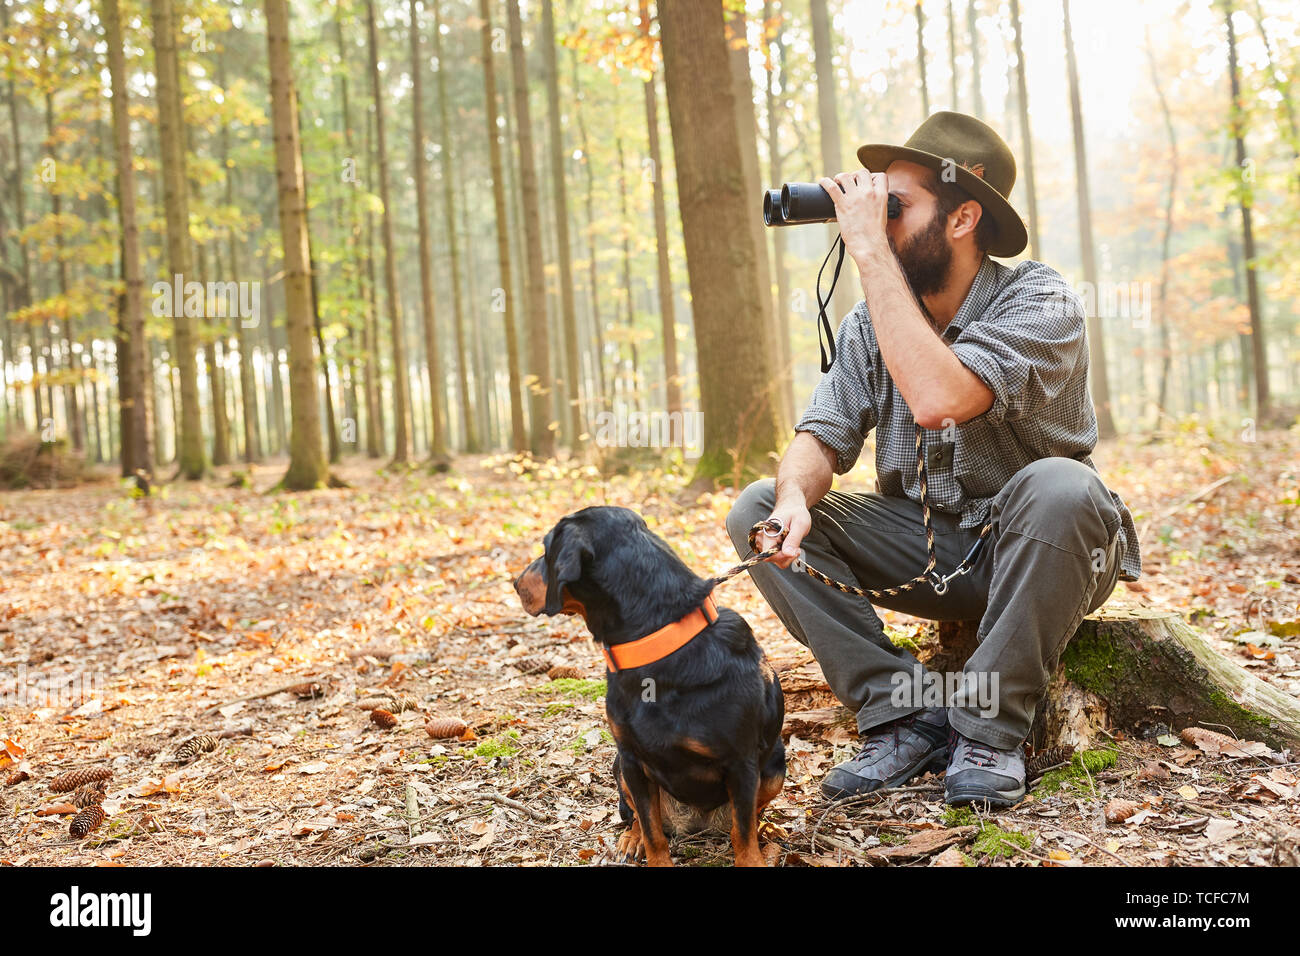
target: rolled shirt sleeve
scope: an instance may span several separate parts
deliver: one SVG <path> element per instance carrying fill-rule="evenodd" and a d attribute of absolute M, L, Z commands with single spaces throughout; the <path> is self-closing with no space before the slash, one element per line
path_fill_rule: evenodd
<path fill-rule="evenodd" d="M 985 421 L 992 424 L 1021 420 L 1050 404 L 1069 385 L 1080 362 L 1086 359 L 1087 349 L 1083 308 L 1078 298 L 1063 282 L 1008 301 L 1003 308 L 990 310 L 982 319 L 966 326 L 951 347 L 958 359 L 984 382 L 994 395 L 993 405 L 984 414 Z"/>
<path fill-rule="evenodd" d="M 823 375 L 813 392 L 806 410 L 794 430 L 809 432 L 835 452 L 837 462 L 834 472 L 841 475 L 852 469 L 862 451 L 866 435 L 877 425 L 878 415 L 874 402 L 877 350 L 865 311 L 865 303 L 861 303 L 841 322 L 836 338 L 836 359 L 830 370 Z"/>

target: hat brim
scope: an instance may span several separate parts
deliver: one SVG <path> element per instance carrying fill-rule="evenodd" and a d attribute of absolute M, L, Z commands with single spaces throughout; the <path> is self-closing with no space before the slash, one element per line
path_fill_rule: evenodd
<path fill-rule="evenodd" d="M 885 172 L 890 164 L 900 160 L 919 164 L 942 174 L 946 169 L 954 170 L 957 184 L 971 194 L 982 206 L 985 214 L 992 217 L 997 227 L 997 234 L 988 251 L 990 255 L 1002 258 L 1010 258 L 1020 254 L 1029 242 L 1025 222 L 1001 194 L 982 178 L 940 156 L 908 147 L 883 144 L 867 144 L 858 149 L 857 156 L 863 167 L 872 172 Z"/>

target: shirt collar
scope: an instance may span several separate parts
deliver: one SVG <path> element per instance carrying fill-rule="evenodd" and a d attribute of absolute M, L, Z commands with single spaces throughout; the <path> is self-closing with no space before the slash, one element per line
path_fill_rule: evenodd
<path fill-rule="evenodd" d="M 944 338 L 955 339 L 969 323 L 980 318 L 993 300 L 998 287 L 999 267 L 986 255 L 962 304 L 953 319 L 944 330 Z"/>

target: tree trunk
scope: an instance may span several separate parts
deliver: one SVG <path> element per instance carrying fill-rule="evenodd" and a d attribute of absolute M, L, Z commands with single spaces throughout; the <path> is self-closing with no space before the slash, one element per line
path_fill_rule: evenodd
<path fill-rule="evenodd" d="M 1145 47 L 1153 86 L 1158 98 L 1169 144 L 1170 155 L 1168 161 L 1169 179 L 1165 205 L 1161 249 L 1161 268 L 1157 300 L 1159 323 L 1161 365 L 1158 387 L 1156 429 L 1171 419 L 1167 409 L 1169 377 L 1172 355 L 1171 331 L 1167 305 L 1169 270 L 1169 254 L 1173 225 L 1173 215 L 1178 176 L 1179 158 L 1176 134 L 1171 115 L 1157 72 L 1155 58 L 1148 29 L 1145 39 Z"/>
<path fill-rule="evenodd" d="M 14 76 L 11 71 L 8 82 L 8 91 L 10 126 L 14 165 L 12 181 L 15 215 L 15 239 L 19 260 L 19 283 L 14 296 L 13 308 L 20 309 L 31 305 L 32 299 L 32 282 L 30 256 L 27 243 L 19 237 L 26 226 L 24 185 L 27 179 L 22 162 L 22 141 L 18 107 L 19 101 L 15 86 Z M 44 416 L 37 368 L 38 354 L 35 326 L 28 323 L 28 341 L 32 391 L 35 417 L 33 430 L 39 434 Z M 8 5 L 0 4 L 0 24 L 7 36 L 10 22 Z M 18 408 L 22 408 L 22 397 L 15 389 Z"/>
<path fill-rule="evenodd" d="M 565 389 L 574 452 L 583 446 L 584 421 L 580 388 L 581 375 L 570 240 L 566 168 L 558 82 L 558 59 L 554 23 L 553 0 L 542 0 L 542 45 L 544 50 L 549 126 L 551 163 L 554 171 L 554 209 L 566 370 Z M 675 343 L 665 339 L 665 363 L 673 362 L 671 375 L 675 375 Z M 657 129 L 651 133 L 651 155 L 655 170 L 659 170 Z M 647 110 L 653 110 L 653 75 L 647 83 Z M 642 0 L 641 18 L 644 30 L 648 31 L 648 13 L 645 8 L 646 0 Z M 671 321 L 671 292 L 668 310 L 665 324 Z M 670 384 L 669 407 L 673 408 Z M 658 196 L 659 181 L 656 175 L 656 192 Z"/>
<path fill-rule="evenodd" d="M 775 312 L 782 408 L 787 421 L 797 421 L 798 413 L 794 405 L 793 372 L 794 366 L 791 341 L 790 314 L 790 282 L 786 263 L 787 237 L 785 229 L 771 229 L 773 256 L 772 264 L 776 279 Z M 781 36 L 784 25 L 784 11 L 778 11 L 773 22 L 772 0 L 765 0 L 763 18 L 764 25 L 773 25 L 767 37 L 768 79 L 766 91 L 768 138 L 768 175 L 770 184 L 777 188 L 783 181 L 782 160 L 780 142 L 782 104 L 776 90 L 779 85 L 785 97 L 784 60 L 785 54 Z"/>
<path fill-rule="evenodd" d="M 632 289 L 630 236 L 632 225 L 628 207 L 628 197 L 626 177 L 625 156 L 621 134 L 616 132 L 615 141 L 618 170 L 618 184 L 620 207 L 620 227 L 622 256 L 623 286 L 626 307 L 625 320 L 630 361 L 629 372 L 626 379 L 625 394 L 629 404 L 641 411 L 644 398 L 640 386 L 639 352 L 635 332 L 635 312 Z M 615 131 L 620 128 L 620 110 L 615 109 Z"/>
<path fill-rule="evenodd" d="M 950 73 L 950 109 L 954 111 L 960 111 L 960 105 L 958 93 L 956 22 L 953 9 L 952 0 L 947 0 L 947 9 Z"/>
<path fill-rule="evenodd" d="M 753 88 L 750 70 L 746 15 L 743 7 L 734 7 L 724 14 L 735 95 L 739 141 L 741 148 L 743 184 L 744 193 L 751 197 L 752 207 L 757 207 L 764 192 L 759 169 L 758 141 Z M 772 285 L 767 242 L 766 229 L 760 216 L 754 212 L 746 218 L 757 254 L 756 261 L 759 285 L 763 295 L 763 346 L 771 357 L 770 365 L 775 376 L 772 385 L 772 412 L 778 423 L 778 430 L 786 429 L 780 396 L 784 386 L 780 379 L 778 338 L 771 296 Z M 853 283 L 844 283 L 851 288 Z"/>
<path fill-rule="evenodd" d="M 308 490 L 326 485 L 329 475 L 322 445 L 316 365 L 313 348 L 313 307 L 307 229 L 305 191 L 290 56 L 288 0 L 265 0 L 273 129 L 285 278 L 286 315 L 289 355 L 291 415 L 290 464 L 281 484 L 288 490 Z"/>
<path fill-rule="evenodd" d="M 1016 64 L 1017 101 L 1023 150 L 1023 167 L 1025 178 L 1031 259 L 1038 261 L 1041 257 L 1041 252 L 1031 132 L 1029 117 L 1025 57 L 1022 40 L 1022 31 L 1018 0 L 1010 0 Z"/>
<path fill-rule="evenodd" d="M 70 309 L 62 320 L 62 340 L 61 349 L 65 368 L 68 376 L 63 388 L 66 421 L 74 452 L 83 453 L 84 442 L 78 397 L 78 389 L 82 376 L 81 359 L 72 349 L 75 338 Z M 67 260 L 65 256 L 62 226 L 62 193 L 58 187 L 50 189 L 51 208 L 54 226 L 56 272 L 60 297 L 66 302 L 70 291 Z M 47 90 L 45 97 L 45 113 L 49 156 L 52 160 L 57 158 L 54 135 L 53 94 Z"/>
<path fill-rule="evenodd" d="M 485 77 L 485 97 L 493 196 L 497 233 L 498 256 L 501 286 L 500 302 L 505 331 L 511 409 L 512 441 L 515 452 L 527 452 L 529 445 L 524 424 L 522 386 L 520 376 L 517 338 L 513 319 L 514 299 L 511 291 L 512 279 L 510 264 L 510 238 L 507 217 L 504 172 L 498 129 L 498 117 L 490 5 L 489 0 L 480 0 L 480 10 L 483 66 Z"/>
<path fill-rule="evenodd" d="M 1262 322 L 1262 310 L 1258 282 L 1256 252 L 1252 218 L 1254 176 L 1247 176 L 1247 161 L 1245 145 L 1244 111 L 1236 47 L 1236 38 L 1232 20 L 1233 6 L 1230 0 L 1223 0 L 1222 4 L 1227 30 L 1230 84 L 1231 88 L 1230 127 L 1234 143 L 1238 174 L 1242 179 L 1237 188 L 1242 222 L 1242 248 L 1245 269 L 1247 299 L 1251 329 L 1251 353 L 1254 370 L 1257 420 L 1263 428 L 1273 424 L 1265 333 Z"/>
<path fill-rule="evenodd" d="M 401 304 L 397 293 L 396 262 L 393 223 L 393 212 L 390 198 L 385 129 L 384 91 L 381 85 L 378 64 L 378 42 L 373 0 L 366 0 L 368 28 L 371 84 L 375 110 L 377 164 L 382 209 L 381 225 L 385 253 L 384 272 L 387 300 L 390 311 L 393 363 L 394 422 L 394 464 L 407 464 L 410 460 L 411 448 L 410 425 L 410 395 L 405 340 Z"/>
<path fill-rule="evenodd" d="M 977 25 L 977 0 L 968 0 L 967 9 L 967 29 L 970 44 L 972 60 L 972 101 L 973 115 L 982 119 L 985 111 L 981 85 L 981 68 L 979 35 Z"/>
<path fill-rule="evenodd" d="M 167 241 L 168 277 L 180 276 L 183 283 L 192 275 L 192 241 L 189 229 L 188 188 L 175 16 L 173 0 L 150 0 L 154 48 Z M 180 409 L 178 461 L 180 476 L 192 480 L 201 479 L 207 468 L 203 440 L 197 376 L 197 334 L 195 320 L 185 314 L 184 304 L 173 302 L 173 364 L 179 373 Z"/>
<path fill-rule="evenodd" d="M 700 378 L 704 449 L 694 476 L 702 485 L 725 475 L 738 482 L 770 468 L 770 455 L 777 450 L 780 428 L 775 404 L 773 356 L 766 346 L 772 291 L 759 285 L 759 253 L 753 229 L 755 195 L 735 172 L 744 168 L 722 4 L 697 0 L 661 0 L 659 7 L 664 68 L 692 302 Z M 711 96 L 699 96 L 700 89 L 711 90 Z"/>
<path fill-rule="evenodd" d="M 915 0 L 914 9 L 917 27 L 917 55 L 923 111 L 923 120 L 930 115 L 930 104 L 926 70 L 926 59 L 923 34 L 924 30 L 924 14 L 921 0 Z"/>
<path fill-rule="evenodd" d="M 552 457 L 555 451 L 555 436 L 551 426 L 550 399 L 554 379 L 551 375 L 545 299 L 544 268 L 541 242 L 539 189 L 534 157 L 526 59 L 523 47 L 519 0 L 506 0 L 513 80 L 513 93 L 523 207 L 523 229 L 526 247 L 525 291 L 530 373 L 535 378 L 529 385 L 531 421 L 531 451 L 540 457 Z"/>
<path fill-rule="evenodd" d="M 441 0 L 431 0 L 434 17 L 434 55 L 438 65 L 436 76 L 439 109 L 442 173 L 444 192 L 443 226 L 448 241 L 451 263 L 453 311 L 457 361 L 457 378 L 460 401 L 463 446 L 468 453 L 480 452 L 479 432 L 474 413 L 475 403 L 471 401 L 468 370 L 470 357 L 465 340 L 461 268 L 455 213 L 456 209 L 453 182 L 457 175 L 454 156 L 454 141 L 449 120 L 448 102 L 441 42 Z"/>
<path fill-rule="evenodd" d="M 1111 608 L 1087 617 L 1062 652 L 1037 713 L 1029 739 L 1036 750 L 1067 744 L 1080 748 L 1089 746 L 1108 729 L 1144 736 L 1200 725 L 1278 747 L 1294 747 L 1300 739 L 1300 702 L 1259 679 L 1218 652 L 1199 632 L 1185 624 L 1180 617 L 1147 608 Z M 976 622 L 943 622 L 938 627 L 939 645 L 921 657 L 935 673 L 958 673 L 975 646 Z"/>
<path fill-rule="evenodd" d="M 857 168 L 856 160 L 845 156 L 842 149 L 841 134 L 837 108 L 838 86 L 833 63 L 835 48 L 831 36 L 827 0 L 811 0 L 810 5 L 817 84 L 817 98 L 820 136 L 821 164 L 825 175 L 833 177 L 846 168 L 845 163 L 850 162 L 849 168 Z M 832 296 L 833 310 L 837 319 L 841 319 L 852 311 L 859 298 L 853 281 L 839 282 Z M 836 223 L 829 223 L 825 233 L 831 244 L 838 240 L 839 232 Z M 781 182 L 774 179 L 772 185 L 779 188 Z"/>
<path fill-rule="evenodd" d="M 129 104 L 122 29 L 118 0 L 105 0 L 103 6 L 108 62 L 112 95 L 111 103 L 117 173 L 118 211 L 121 228 L 121 255 L 124 290 L 119 301 L 120 348 L 118 354 L 118 399 L 120 411 L 122 475 L 136 478 L 137 488 L 148 494 L 154 468 L 148 403 L 145 390 L 150 387 L 150 363 L 146 346 L 143 304 L 143 280 L 140 255 L 135 178 L 130 132 Z"/>
<path fill-rule="evenodd" d="M 434 305 L 432 246 L 427 215 L 427 189 L 424 150 L 423 105 L 423 66 L 420 55 L 420 32 L 416 0 L 409 0 L 410 32 L 412 75 L 413 174 L 416 186 L 422 316 L 430 403 L 429 460 L 433 466 L 446 469 L 450 462 L 446 444 L 442 360 L 438 344 Z"/>
<path fill-rule="evenodd" d="M 1083 276 L 1096 304 L 1099 300 L 1091 215 L 1089 181 L 1077 65 L 1074 50 L 1068 0 L 1062 0 L 1067 70 L 1069 84 L 1077 186 L 1077 203 Z M 1114 438 L 1117 433 L 1112 413 L 1103 324 L 1095 306 L 1087 319 L 1090 360 L 1090 380 L 1100 439 Z"/>

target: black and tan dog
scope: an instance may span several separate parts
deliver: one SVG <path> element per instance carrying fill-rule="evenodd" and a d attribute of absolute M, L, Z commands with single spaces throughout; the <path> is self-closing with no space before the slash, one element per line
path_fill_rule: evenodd
<path fill-rule="evenodd" d="M 632 825 L 619 841 L 619 851 L 626 860 L 643 856 L 650 865 L 671 865 L 665 827 L 684 805 L 702 819 L 727 806 L 736 865 L 764 865 L 757 838 L 758 816 L 784 785 L 785 763 L 781 734 L 784 706 L 779 682 L 741 615 L 713 604 L 713 581 L 697 577 L 634 511 L 615 507 L 589 507 L 564 517 L 544 538 L 544 552 L 513 583 L 528 614 L 580 613 L 607 660 L 606 714 L 619 751 L 614 766 L 623 819 Z"/>

